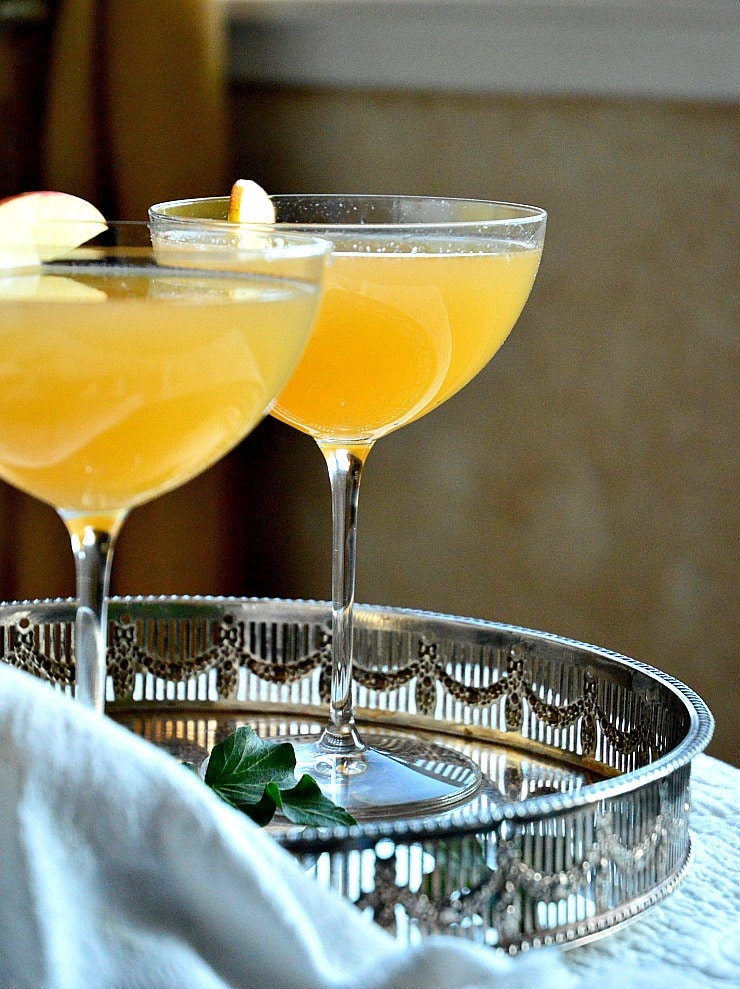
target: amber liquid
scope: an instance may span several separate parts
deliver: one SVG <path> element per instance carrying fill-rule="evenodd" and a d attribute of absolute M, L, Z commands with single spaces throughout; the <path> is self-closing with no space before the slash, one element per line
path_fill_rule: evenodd
<path fill-rule="evenodd" d="M 277 279 L 140 269 L 110 268 L 104 273 L 93 265 L 68 273 L 0 279 L 0 477 L 63 511 L 93 519 L 133 507 L 191 479 L 236 445 L 266 413 L 298 361 L 312 327 L 317 289 L 304 283 Z"/>
<path fill-rule="evenodd" d="M 531 291 L 542 251 L 503 244 L 499 250 L 482 252 L 480 243 L 461 243 L 448 253 L 350 253 L 334 252 L 315 330 L 298 368 L 273 409 L 273 415 L 323 441 L 371 441 L 431 411 L 469 382 L 494 355 L 513 327 Z"/>

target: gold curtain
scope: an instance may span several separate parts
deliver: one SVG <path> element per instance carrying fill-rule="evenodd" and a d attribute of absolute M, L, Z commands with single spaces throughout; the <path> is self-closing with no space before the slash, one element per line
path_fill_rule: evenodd
<path fill-rule="evenodd" d="M 221 193 L 228 182 L 223 31 L 216 0 L 63 0 L 58 16 L 50 73 L 45 151 L 46 176 L 49 187 L 72 192 L 116 212 L 119 219 L 144 219 L 149 204 L 166 199 Z"/>
<path fill-rule="evenodd" d="M 217 0 L 61 0 L 56 9 L 49 71 L 42 169 L 45 187 L 77 194 L 99 206 L 112 219 L 144 219 L 149 205 L 160 200 L 225 193 L 231 184 L 222 22 Z M 135 511 L 125 525 L 116 554 L 113 587 L 121 593 L 222 593 L 221 573 L 224 563 L 221 516 L 230 502 L 228 464 L 220 464 L 184 488 Z M 73 588 L 71 554 L 62 524 L 47 507 L 4 489 L 1 514 L 14 520 L 0 547 L 5 592 L 20 598 L 68 593 Z"/>

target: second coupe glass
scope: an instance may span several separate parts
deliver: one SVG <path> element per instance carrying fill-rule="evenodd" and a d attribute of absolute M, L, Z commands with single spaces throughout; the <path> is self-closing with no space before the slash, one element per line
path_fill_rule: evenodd
<path fill-rule="evenodd" d="M 481 774 L 458 753 L 421 738 L 358 732 L 352 696 L 353 626 L 358 495 L 364 462 L 377 439 L 433 410 L 469 382 L 494 355 L 514 325 L 533 286 L 542 250 L 547 215 L 539 208 L 484 201 L 413 197 L 346 195 L 273 196 L 279 229 L 315 234 L 333 242 L 333 252 L 315 333 L 294 375 L 271 413 L 314 438 L 325 457 L 331 484 L 333 516 L 332 587 L 332 674 L 328 724 L 316 740 L 296 739 L 300 767 L 316 777 L 327 794 L 359 819 L 414 815 L 442 811 L 469 799 L 478 789 Z M 149 211 L 153 222 L 180 220 L 184 227 L 198 219 L 226 220 L 228 199 L 210 199 L 160 204 Z"/>

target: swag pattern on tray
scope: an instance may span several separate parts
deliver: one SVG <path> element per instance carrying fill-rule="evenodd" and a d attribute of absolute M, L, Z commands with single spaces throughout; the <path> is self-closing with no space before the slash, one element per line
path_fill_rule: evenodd
<path fill-rule="evenodd" d="M 596 679 L 589 669 L 584 670 L 581 697 L 562 703 L 542 696 L 527 669 L 525 648 L 515 645 L 509 648 L 497 677 L 486 684 L 469 684 L 457 678 L 444 641 L 433 641 L 422 635 L 399 668 L 382 668 L 363 665 L 363 652 L 359 648 L 352 676 L 360 687 L 386 695 L 408 686 L 417 715 L 432 717 L 443 694 L 470 708 L 479 710 L 501 704 L 501 726 L 505 731 L 523 733 L 530 716 L 556 732 L 577 727 L 583 757 L 595 757 L 598 725 L 606 742 L 624 756 L 632 757 L 638 766 L 650 762 L 652 741 L 656 736 L 656 723 L 648 700 L 642 716 L 627 731 L 614 722 L 598 701 Z M 166 632 L 154 633 L 164 646 L 161 651 L 143 644 L 140 623 L 127 614 L 111 622 L 108 668 L 116 701 L 133 697 L 138 675 L 147 674 L 173 684 L 213 673 L 219 700 L 232 700 L 238 696 L 241 670 L 274 685 L 295 684 L 319 671 L 319 691 L 322 701 L 328 701 L 331 667 L 331 633 L 327 625 L 321 627 L 314 647 L 276 663 L 274 655 L 264 659 L 250 644 L 265 638 L 252 623 L 237 622 L 228 614 L 199 636 L 201 640 L 210 638 L 212 642 L 196 652 L 172 648 Z M 60 642 L 52 652 L 40 646 L 39 630 L 22 621 L 5 630 L 4 662 L 67 687 L 75 681 L 71 637 L 67 651 Z"/>

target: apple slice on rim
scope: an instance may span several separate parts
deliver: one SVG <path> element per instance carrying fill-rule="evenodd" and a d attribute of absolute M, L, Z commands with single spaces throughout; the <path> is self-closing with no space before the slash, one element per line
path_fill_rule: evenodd
<path fill-rule="evenodd" d="M 276 220 L 275 207 L 265 190 L 252 180 L 241 179 L 236 181 L 231 189 L 228 212 L 228 221 L 233 222 L 263 224 L 274 224 Z"/>
<path fill-rule="evenodd" d="M 238 179 L 232 187 L 229 200 L 228 215 L 229 222 L 244 224 L 274 224 L 276 220 L 275 208 L 266 191 L 254 181 L 245 179 Z M 263 238 L 258 231 L 242 230 L 239 234 L 239 246 L 246 249 L 258 247 Z"/>
<path fill-rule="evenodd" d="M 56 258 L 92 239 L 107 228 L 106 220 L 97 208 L 83 199 L 63 192 L 38 191 L 19 194 L 0 201 L 0 269 L 34 265 Z"/>

